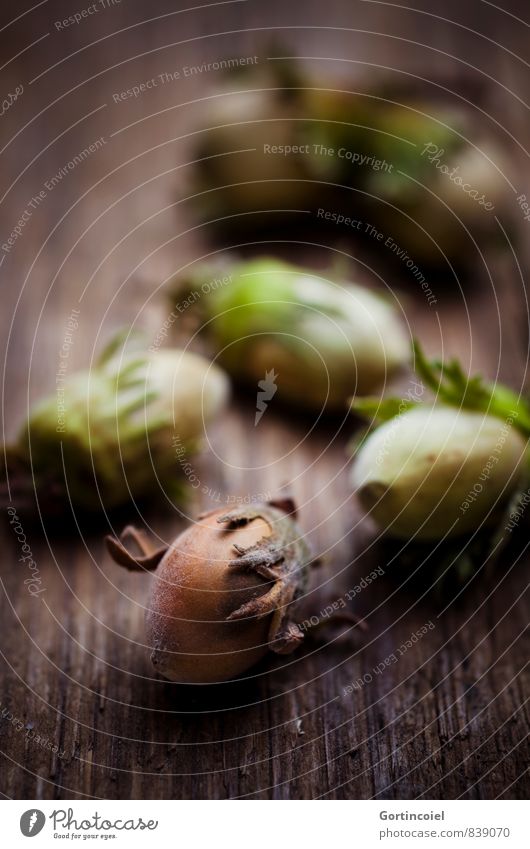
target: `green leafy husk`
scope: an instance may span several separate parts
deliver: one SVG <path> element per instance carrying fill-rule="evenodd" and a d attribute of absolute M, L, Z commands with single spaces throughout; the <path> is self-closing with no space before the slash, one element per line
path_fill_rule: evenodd
<path fill-rule="evenodd" d="M 189 319 L 194 314 L 201 323 L 200 331 L 220 362 L 237 381 L 251 386 L 254 399 L 258 382 L 272 369 L 278 376 L 278 397 L 299 407 L 343 412 L 346 400 L 353 392 L 363 395 L 376 391 L 388 377 L 408 363 L 409 351 L 407 335 L 391 302 L 369 289 L 338 277 L 338 268 L 327 276 L 272 257 L 259 257 L 252 260 L 226 263 L 216 272 L 209 263 L 201 264 L 173 282 L 170 289 L 172 300 Z"/>
<path fill-rule="evenodd" d="M 66 374 L 61 385 L 60 409 L 56 392 L 34 405 L 15 442 L 4 447 L 5 457 L 2 498 L 24 509 L 37 504 L 42 513 L 60 513 L 69 505 L 77 512 L 111 510 L 133 501 L 148 498 L 181 502 L 186 489 L 179 456 L 193 454 L 199 443 L 205 421 L 216 415 L 226 400 L 229 385 L 223 372 L 198 355 L 175 349 L 148 351 L 143 336 L 134 335 L 129 345 L 129 331 L 122 331 L 111 340 L 91 370 Z"/>
<path fill-rule="evenodd" d="M 354 455 L 361 450 L 371 432 L 382 424 L 403 415 L 419 406 L 446 406 L 494 417 L 511 424 L 527 441 L 530 437 L 530 403 L 526 398 L 501 384 L 488 382 L 479 375 L 468 376 L 456 358 L 445 363 L 438 359 L 428 360 L 418 342 L 413 342 L 414 363 L 416 374 L 435 399 L 412 400 L 398 397 L 351 399 L 351 409 L 354 414 L 369 422 L 368 426 L 350 442 L 348 450 Z M 507 532 L 511 516 L 518 515 L 517 525 L 523 527 L 529 524 L 528 510 L 521 509 L 528 503 L 528 492 L 530 484 L 530 468 L 529 455 L 527 450 L 511 491 L 495 511 L 493 520 L 483 525 L 478 532 L 470 535 L 468 539 L 446 540 L 437 552 L 432 573 L 433 584 L 439 582 L 442 589 L 450 583 L 467 583 L 486 563 L 490 571 L 510 542 L 512 535 Z M 413 540 L 406 544 L 407 553 L 400 558 L 400 563 L 417 561 L 426 556 L 432 544 Z"/>
<path fill-rule="evenodd" d="M 425 355 L 418 340 L 413 340 L 413 363 L 416 373 L 435 396 L 435 401 L 467 410 L 484 413 L 504 420 L 513 418 L 513 424 L 526 438 L 530 437 L 530 404 L 528 400 L 502 384 L 485 381 L 481 375 L 467 376 L 457 358 L 445 363 L 438 359 L 429 360 Z M 398 397 L 382 397 L 350 398 L 350 410 L 361 418 L 370 420 L 372 427 L 390 420 L 423 401 L 413 401 Z"/>

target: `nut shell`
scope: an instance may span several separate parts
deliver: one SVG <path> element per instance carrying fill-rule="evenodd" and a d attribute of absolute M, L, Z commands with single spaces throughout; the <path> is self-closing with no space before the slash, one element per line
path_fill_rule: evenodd
<path fill-rule="evenodd" d="M 261 517 L 238 527 L 225 527 L 216 521 L 227 510 L 218 510 L 202 518 L 178 537 L 163 558 L 154 577 L 146 620 L 147 640 L 153 648 L 151 658 L 156 669 L 168 679 L 184 683 L 211 683 L 230 679 L 240 674 L 263 658 L 268 652 L 268 636 L 273 612 L 261 617 L 253 616 L 228 622 L 227 617 L 237 608 L 266 593 L 272 584 L 253 571 L 243 571 L 230 567 L 235 555 L 234 544 L 247 548 L 272 535 L 273 527 Z"/>
<path fill-rule="evenodd" d="M 518 485 L 527 442 L 516 429 L 496 417 L 449 407 L 427 407 L 419 406 L 382 425 L 369 436 L 358 452 L 352 472 L 352 482 L 362 507 L 389 536 L 403 539 L 434 540 L 471 533 L 493 518 L 497 510 L 501 509 Z"/>

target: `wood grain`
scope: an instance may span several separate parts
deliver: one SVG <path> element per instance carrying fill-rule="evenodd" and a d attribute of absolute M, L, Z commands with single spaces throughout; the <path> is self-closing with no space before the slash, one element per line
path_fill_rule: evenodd
<path fill-rule="evenodd" d="M 207 689 L 174 686 L 154 676 L 142 640 L 143 608 L 149 578 L 122 573 L 103 551 L 102 536 L 108 527 L 79 531 L 24 526 L 45 590 L 38 600 L 27 594 L 18 545 L 7 523 L 2 525 L 2 660 L 0 674 L 0 790 L 7 798 L 428 798 L 524 798 L 528 792 L 528 642 L 528 557 L 525 539 L 507 549 L 493 574 L 478 573 L 465 594 L 438 594 L 388 566 L 388 551 L 374 543 L 374 532 L 359 515 L 349 489 L 345 445 L 353 427 L 349 421 L 325 422 L 306 439 L 305 418 L 271 407 L 258 433 L 250 426 L 254 402 L 237 393 L 230 411 L 211 433 L 221 460 L 207 451 L 196 461 L 200 480 L 222 497 L 275 491 L 289 481 L 301 506 L 301 523 L 324 560 L 308 600 L 319 610 L 328 594 L 340 595 L 380 565 L 386 573 L 355 598 L 355 609 L 369 627 L 321 637 L 293 656 L 265 661 L 242 681 Z M 213 249 L 208 231 L 191 227 L 186 192 L 192 146 L 187 138 L 196 107 L 180 105 L 202 96 L 214 82 L 198 75 L 116 104 L 112 95 L 166 71 L 229 54 L 266 53 L 265 42 L 274 40 L 304 56 L 354 58 L 353 80 L 381 73 L 381 65 L 411 73 L 459 75 L 463 59 L 488 86 L 488 110 L 515 138 L 508 141 L 523 192 L 528 182 L 528 113 L 520 100 L 528 90 L 524 27 L 494 6 L 478 2 L 444 4 L 444 22 L 428 16 L 438 5 L 405 10 L 378 3 L 306 2 L 301 6 L 273 0 L 216 5 L 195 13 L 167 0 L 148 5 L 130 0 L 61 31 L 53 24 L 72 12 L 71 3 L 51 2 L 0 32 L 4 92 L 23 82 L 24 94 L 1 119 L 2 242 L 44 183 L 90 143 L 104 136 L 104 148 L 66 176 L 35 212 L 2 267 L 1 345 L 5 372 L 2 419 L 12 435 L 29 401 L 54 387 L 57 358 L 70 310 L 81 309 L 67 367 L 84 365 L 116 326 L 134 323 L 155 334 L 168 311 L 158 285 L 178 268 Z M 436 312 L 399 281 L 396 288 L 409 320 L 429 351 L 459 354 L 467 365 L 519 388 L 527 383 L 528 315 L 522 271 L 530 261 L 523 221 L 516 263 L 509 249 L 487 251 L 488 268 L 479 268 L 462 291 L 441 281 Z M 325 266 L 335 250 L 331 239 L 327 248 L 277 245 L 278 251 Z M 435 626 L 382 675 L 372 672 L 428 621 Z M 169 540 L 186 521 L 150 513 L 147 518 L 154 532 Z M 191 500 L 190 515 L 211 504 L 211 496 Z M 373 679 L 348 695 L 347 688 L 369 672 Z M 512 2 L 505 10 L 525 18 L 526 6 Z M 12 11 L 2 8 L 0 27 L 9 22 Z"/>

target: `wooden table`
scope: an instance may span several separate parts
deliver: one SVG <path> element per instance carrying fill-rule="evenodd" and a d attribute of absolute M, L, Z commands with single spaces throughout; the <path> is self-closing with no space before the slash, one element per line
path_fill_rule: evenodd
<path fill-rule="evenodd" d="M 317 608 L 328 592 L 345 593 L 379 565 L 385 573 L 354 598 L 353 606 L 369 627 L 321 637 L 293 656 L 265 662 L 241 682 L 212 689 L 178 688 L 156 677 L 140 644 L 147 577 L 122 573 L 103 550 L 102 536 L 108 525 L 91 532 L 23 525 L 46 590 L 37 600 L 27 593 L 18 545 L 6 522 L 2 527 L 1 793 L 7 798 L 523 798 L 528 792 L 528 709 L 525 699 L 528 556 L 524 538 L 504 554 L 493 575 L 477 574 L 466 592 L 437 595 L 406 576 L 395 576 L 350 495 L 345 445 L 353 427 L 349 421 L 324 423 L 305 442 L 306 420 L 271 406 L 256 437 L 250 423 L 255 401 L 237 394 L 228 414 L 216 427 L 214 437 L 221 461 L 206 452 L 196 461 L 200 478 L 224 496 L 276 490 L 289 480 L 302 507 L 301 522 L 325 561 L 313 584 Z M 54 388 L 57 359 L 71 310 L 79 310 L 79 324 L 69 348 L 68 369 L 83 366 L 116 326 L 134 323 L 155 334 L 168 311 L 159 284 L 182 265 L 212 250 L 208 229 L 194 228 L 185 201 L 192 147 L 188 137 L 197 107 L 180 105 L 205 95 L 216 75 L 195 74 L 117 102 L 114 95 L 159 75 L 229 55 L 266 55 L 272 40 L 328 69 L 332 58 L 354 59 L 345 68 L 355 82 L 381 72 L 380 66 L 432 77 L 465 69 L 488 85 L 488 112 L 500 123 L 521 191 L 527 191 L 528 69 L 518 57 L 528 58 L 525 3 L 445 3 L 443 20 L 432 18 L 438 3 L 414 11 L 379 2 L 308 1 L 301 6 L 278 0 L 219 3 L 193 12 L 165 0 L 152 4 L 123 0 L 66 26 L 59 23 L 75 11 L 71 3 L 49 1 L 10 24 L 14 10 L 1 11 L 2 97 L 22 83 L 23 93 L 1 119 L 2 243 L 52 175 L 63 175 L 34 209 L 2 266 L 1 338 L 5 377 L 2 412 L 9 435 L 23 418 L 27 402 Z M 433 311 L 401 283 L 408 318 L 430 352 L 458 353 L 466 365 L 519 387 L 526 381 L 528 320 L 523 274 L 528 265 L 528 223 L 513 215 L 522 235 L 516 253 L 486 251 L 488 268 L 479 265 L 465 290 L 439 283 L 438 307 Z M 325 265 L 333 254 L 332 236 L 318 251 L 292 244 L 287 254 Z M 382 674 L 374 671 L 426 622 L 434 626 Z M 157 533 L 170 539 L 186 522 L 150 513 L 146 518 Z M 72 170 L 67 166 L 74 156 L 101 138 L 97 150 Z M 205 496 L 191 500 L 189 514 L 210 505 Z M 367 274 L 352 260 L 357 278 Z M 275 462 L 287 447 L 287 460 Z"/>

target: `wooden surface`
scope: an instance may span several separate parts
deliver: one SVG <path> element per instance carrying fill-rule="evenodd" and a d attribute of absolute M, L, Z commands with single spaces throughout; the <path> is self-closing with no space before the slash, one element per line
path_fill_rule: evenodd
<path fill-rule="evenodd" d="M 63 527 L 46 533 L 36 524 L 24 528 L 46 590 L 37 600 L 27 593 L 18 545 L 7 524 L 2 525 L 2 658 L 0 692 L 0 791 L 8 798 L 86 798 L 523 798 L 528 792 L 527 693 L 528 558 L 524 539 L 505 553 L 492 576 L 481 570 L 465 593 L 438 594 L 405 575 L 394 576 L 369 525 L 361 520 L 349 490 L 345 445 L 352 429 L 350 421 L 325 423 L 304 440 L 308 422 L 271 406 L 256 437 L 250 425 L 255 401 L 239 397 L 212 434 L 219 457 L 205 452 L 196 462 L 201 481 L 225 495 L 274 491 L 289 481 L 301 508 L 301 523 L 326 563 L 315 576 L 312 600 L 317 610 L 327 594 L 340 595 L 381 564 L 386 574 L 354 598 L 354 609 L 369 625 L 365 634 L 353 628 L 342 641 L 324 635 L 293 656 L 267 661 L 238 683 L 199 691 L 170 685 L 154 675 L 142 642 L 143 607 L 149 578 L 121 573 L 102 549 L 103 528 L 80 534 Z M 265 44 L 272 36 L 304 56 L 349 58 L 353 78 L 369 76 L 376 64 L 429 76 L 466 69 L 489 86 L 487 111 L 500 125 L 517 173 L 517 187 L 530 195 L 526 152 L 529 122 L 524 101 L 528 85 L 528 31 L 524 3 L 444 3 L 445 22 L 429 16 L 439 5 L 418 4 L 421 13 L 378 2 L 242 2 L 177 13 L 182 4 L 124 1 L 60 32 L 53 23 L 72 13 L 73 4 L 49 2 L 9 26 L 14 10 L 1 10 L 2 97 L 22 82 L 25 93 L 0 120 L 2 167 L 0 171 L 2 242 L 18 221 L 32 196 L 78 152 L 103 135 L 104 147 L 67 175 L 36 210 L 2 266 L 1 339 L 5 376 L 2 412 L 9 435 L 22 419 L 28 400 L 53 389 L 58 355 L 72 308 L 81 310 L 69 356 L 68 369 L 84 365 L 116 326 L 133 322 L 155 335 L 168 310 L 158 286 L 175 270 L 212 249 L 209 232 L 193 227 L 185 201 L 187 168 L 176 168 L 194 156 L 188 138 L 195 107 L 179 105 L 202 96 L 216 81 L 199 75 L 116 104 L 112 95 L 161 73 L 228 55 L 268 54 Z M 407 292 L 403 299 L 408 319 L 430 352 L 459 353 L 466 364 L 520 387 L 526 381 L 528 321 L 523 280 L 529 257 L 523 222 L 516 259 L 507 248 L 491 254 L 463 291 L 440 280 L 436 311 Z M 428 621 L 435 627 L 379 676 L 373 671 Z M 326 264 L 333 255 L 332 241 L 317 250 L 291 245 L 288 254 Z M 186 522 L 148 514 L 143 519 L 169 540 Z M 191 500 L 190 516 L 212 502 L 205 496 Z M 347 695 L 348 686 L 368 673 L 374 679 Z M 357 276 L 367 275 L 352 259 Z"/>

